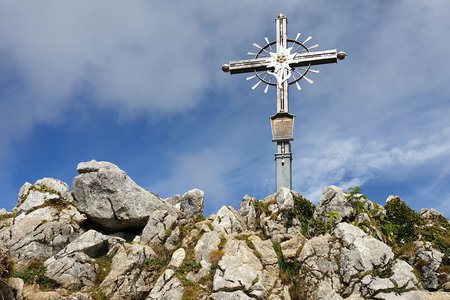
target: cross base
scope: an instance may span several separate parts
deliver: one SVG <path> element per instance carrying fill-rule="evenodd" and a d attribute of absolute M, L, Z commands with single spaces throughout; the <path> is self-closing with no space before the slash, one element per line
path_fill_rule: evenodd
<path fill-rule="evenodd" d="M 292 184 L 291 180 L 292 176 L 292 154 L 290 150 L 291 147 L 290 142 L 277 142 L 277 153 L 275 153 L 276 173 L 276 188 L 277 192 L 281 187 L 292 189 Z"/>

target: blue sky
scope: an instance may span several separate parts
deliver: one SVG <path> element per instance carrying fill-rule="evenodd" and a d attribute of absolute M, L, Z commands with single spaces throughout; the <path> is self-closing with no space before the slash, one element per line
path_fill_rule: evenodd
<path fill-rule="evenodd" d="M 245 194 L 261 198 L 274 192 L 274 145 L 271 141 L 269 118 L 275 111 L 275 91 L 251 90 L 253 83 L 238 75 L 231 76 L 222 72 L 219 67 L 230 60 L 245 58 L 248 51 L 254 51 L 253 42 L 264 44 L 264 37 L 274 40 L 276 15 L 281 12 L 288 16 L 288 34 L 294 38 L 297 32 L 314 37 L 310 44 L 319 43 L 318 51 L 337 48 L 350 54 L 346 60 L 337 64 L 317 67 L 321 72 L 311 76 L 315 84 L 304 83 L 302 92 L 290 89 L 290 111 L 296 115 L 295 139 L 293 143 L 293 189 L 317 202 L 324 187 L 333 184 L 346 188 L 358 185 L 372 199 L 382 204 L 390 194 L 401 196 L 412 208 L 433 207 L 450 216 L 450 49 L 450 0 L 371 1 L 367 0 L 339 1 L 232 1 L 12 1 L 0 0 L 0 207 L 11 209 L 15 206 L 18 192 L 23 183 L 46 177 L 58 178 L 71 185 L 79 162 L 93 159 L 111 161 L 127 172 L 140 185 L 165 198 L 197 187 L 205 191 L 205 213 L 211 214 L 224 204 L 237 207 Z"/>

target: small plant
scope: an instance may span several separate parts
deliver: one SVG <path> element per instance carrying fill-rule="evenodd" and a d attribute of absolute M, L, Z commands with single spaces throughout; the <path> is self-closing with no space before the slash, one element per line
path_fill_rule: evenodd
<path fill-rule="evenodd" d="M 22 271 L 18 271 L 14 270 L 11 275 L 13 277 L 17 277 L 23 279 L 25 283 L 30 284 L 39 284 L 42 288 L 47 289 L 54 286 L 54 282 L 51 281 L 45 274 L 46 269 L 42 261 L 34 259 L 34 260 L 30 261 L 26 267 Z"/>
<path fill-rule="evenodd" d="M 14 218 L 16 217 L 16 213 L 14 212 L 9 212 L 11 213 L 0 214 L 0 222 L 8 219 Z"/>
<path fill-rule="evenodd" d="M 0 262 L 0 279 L 2 279 L 10 277 L 11 273 L 13 270 L 13 265 L 14 267 L 13 261 L 9 254 L 7 252 L 5 253 L 4 254 L 3 251 L 0 254 L 1 255 Z"/>
<path fill-rule="evenodd" d="M 95 267 L 96 279 L 96 283 L 99 284 L 104 281 L 104 280 L 110 272 L 111 270 L 112 261 L 112 257 L 107 255 L 103 256 L 95 259 L 96 269 Z"/>
<path fill-rule="evenodd" d="M 90 296 L 91 296 L 93 300 L 108 300 L 109 298 L 105 295 L 103 291 L 102 291 L 97 287 L 95 287 L 90 290 Z"/>
<path fill-rule="evenodd" d="M 347 194 L 346 198 L 349 199 L 353 199 L 357 198 L 362 199 L 367 199 L 367 195 L 366 197 L 362 192 L 362 189 L 358 186 L 354 186 L 356 187 L 351 187 L 347 190 Z"/>
<path fill-rule="evenodd" d="M 218 268 L 218 264 L 222 258 L 224 254 L 223 250 L 214 250 L 210 253 L 209 258 L 211 263 L 211 267 L 212 269 L 216 269 Z"/>
<path fill-rule="evenodd" d="M 287 219 L 285 226 L 288 227 L 292 227 L 294 218 L 300 222 L 302 228 L 302 234 L 308 235 L 310 222 L 313 218 L 315 207 L 309 200 L 300 195 L 293 193 L 294 207 L 290 210 L 288 214 Z"/>

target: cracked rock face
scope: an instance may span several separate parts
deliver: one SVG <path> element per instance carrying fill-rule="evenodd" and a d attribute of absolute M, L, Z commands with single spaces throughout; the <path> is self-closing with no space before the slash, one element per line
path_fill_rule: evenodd
<path fill-rule="evenodd" d="M 215 231 L 228 235 L 240 233 L 245 231 L 246 229 L 245 223 L 240 215 L 233 207 L 227 206 L 223 206 L 217 213 L 212 225 Z"/>
<path fill-rule="evenodd" d="M 133 299 L 143 299 L 148 295 L 156 281 L 158 274 L 147 268 L 146 264 L 153 259 L 157 258 L 157 256 L 153 250 L 148 246 L 142 245 L 133 245 L 125 243 L 119 247 L 117 252 L 112 259 L 111 270 L 104 280 L 100 285 L 100 288 L 107 297 L 112 300 Z"/>
<path fill-rule="evenodd" d="M 327 214 L 331 212 L 338 212 L 341 219 L 337 221 L 339 221 L 343 218 L 351 215 L 354 211 L 352 207 L 350 202 L 346 199 L 346 195 L 342 189 L 338 187 L 334 186 L 329 186 L 325 188 L 317 206 L 314 215 L 315 217 L 319 216 L 323 218 L 327 218 Z"/>
<path fill-rule="evenodd" d="M 213 298 L 219 299 L 217 293 L 226 292 L 234 292 L 239 290 L 251 298 L 263 299 L 266 293 L 265 286 L 265 277 L 263 271 L 263 266 L 258 258 L 248 246 L 245 241 L 239 240 L 229 240 L 225 246 L 224 251 L 224 255 L 219 263 L 219 269 L 216 270 L 213 281 Z M 223 298 L 227 300 L 232 298 Z"/>
<path fill-rule="evenodd" d="M 341 295 L 357 294 L 363 297 L 375 297 L 382 293 L 390 294 L 391 290 L 401 294 L 417 288 L 417 280 L 410 266 L 406 262 L 394 259 L 394 255 L 389 246 L 364 233 L 361 229 L 346 223 L 340 223 L 331 235 L 326 235 L 315 237 L 307 241 L 299 256 L 299 260 L 302 264 L 301 271 L 303 275 L 302 281 L 305 285 L 305 296 L 314 299 L 318 298 L 317 293 L 319 286 L 325 282 Z"/>
<path fill-rule="evenodd" d="M 182 284 L 179 279 L 175 275 L 175 271 L 171 269 L 167 269 L 158 279 L 156 283 L 146 300 L 178 300 L 182 299 L 184 289 Z"/>
<path fill-rule="evenodd" d="M 126 173 L 113 164 L 108 162 L 103 162 L 91 161 L 78 164 L 77 170 L 80 175 L 76 176 L 73 182 L 73 194 L 79 210 L 87 215 L 88 218 L 97 224 L 108 230 L 117 231 L 128 228 L 142 228 L 146 225 L 149 218 L 156 210 L 169 212 L 174 215 L 177 215 L 177 211 L 170 205 L 162 201 L 159 197 L 148 191 L 142 188 L 129 178 Z"/>
<path fill-rule="evenodd" d="M 199 217 L 203 216 L 204 198 L 204 192 L 198 189 L 193 189 L 180 196 L 175 196 L 170 198 L 166 200 L 167 202 L 183 212 L 187 218 L 189 218 L 193 220 Z"/>
<path fill-rule="evenodd" d="M 422 276 L 420 280 L 425 289 L 435 290 L 439 288 L 439 274 L 438 270 L 441 264 L 444 255 L 439 251 L 433 248 L 431 243 L 416 242 L 416 246 L 415 253 L 414 257 L 410 258 L 410 263 L 416 266 Z"/>
<path fill-rule="evenodd" d="M 25 266 L 34 259 L 44 261 L 57 253 L 78 236 L 84 232 L 79 225 L 87 219 L 72 204 L 73 200 L 68 189 L 67 185 L 57 180 L 46 178 L 37 181 L 35 185 L 25 184 L 22 188 L 19 197 L 19 203 L 14 212 L 18 215 L 13 218 L 6 220 L 7 224 L 0 228 L 0 242 L 8 248 L 13 258 L 17 261 L 17 265 L 19 269 Z"/>
<path fill-rule="evenodd" d="M 94 230 L 89 230 L 69 244 L 57 254 L 45 261 L 46 272 L 46 276 L 59 284 L 63 287 L 74 290 L 79 289 L 85 286 L 89 287 L 95 285 L 97 278 L 97 270 L 100 266 L 95 263 L 96 258 L 107 255 L 115 246 L 125 242 L 122 238 L 110 237 L 97 232 Z"/>

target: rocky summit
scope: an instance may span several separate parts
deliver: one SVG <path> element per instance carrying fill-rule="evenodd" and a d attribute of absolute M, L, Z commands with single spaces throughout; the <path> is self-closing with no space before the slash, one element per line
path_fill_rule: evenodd
<path fill-rule="evenodd" d="M 71 190 L 67 184 L 56 179 L 44 178 L 32 184 L 26 182 L 19 192 L 17 206 L 10 212 L 0 208 L 0 299 L 58 300 L 117 299 L 217 299 L 269 299 L 273 300 L 304 299 L 325 300 L 356 299 L 450 299 L 450 222 L 435 209 L 411 210 L 399 196 L 390 196 L 383 207 L 368 199 L 357 186 L 346 191 L 334 186 L 326 187 L 316 206 L 297 192 L 284 188 L 261 200 L 245 195 L 239 209 L 224 205 L 215 215 L 203 216 L 204 193 L 197 189 L 165 199 L 137 185 L 123 170 L 109 162 L 80 162 Z"/>

